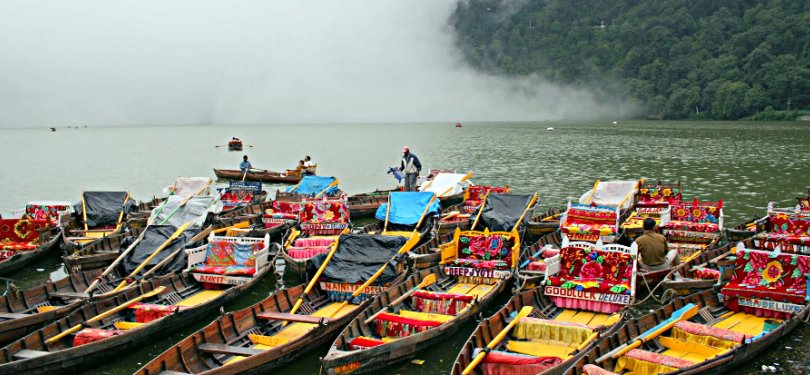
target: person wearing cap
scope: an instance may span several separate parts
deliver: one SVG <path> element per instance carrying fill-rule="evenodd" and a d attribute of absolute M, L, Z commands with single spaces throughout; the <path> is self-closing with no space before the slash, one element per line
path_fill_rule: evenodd
<path fill-rule="evenodd" d="M 402 150 L 403 152 L 403 156 L 399 170 L 405 173 L 405 191 L 416 191 L 417 187 L 417 180 L 422 167 L 421 163 L 415 154 L 411 153 L 408 146 L 404 146 Z"/>
<path fill-rule="evenodd" d="M 641 270 L 648 271 L 657 271 L 665 269 L 680 263 L 679 256 L 677 250 L 668 250 L 666 237 L 656 232 L 656 223 L 654 219 L 650 218 L 646 218 L 643 223 L 644 233 L 635 240 L 638 250 L 640 256 L 639 263 Z"/>

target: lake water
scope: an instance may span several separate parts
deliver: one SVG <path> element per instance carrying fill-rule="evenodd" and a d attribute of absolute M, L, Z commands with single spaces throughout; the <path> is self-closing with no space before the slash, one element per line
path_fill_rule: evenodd
<path fill-rule="evenodd" d="M 66 129 L 0 129 L 0 157 L 3 167 L 0 177 L 0 212 L 5 214 L 31 200 L 53 200 L 78 201 L 82 190 L 129 190 L 138 201 L 157 195 L 178 176 L 213 176 L 212 168 L 236 168 L 243 154 L 249 155 L 254 167 L 275 170 L 292 168 L 307 154 L 318 164 L 318 174 L 338 176 L 342 189 L 350 194 L 394 186 L 395 180 L 385 173 L 387 167 L 399 164 L 401 146 L 408 144 L 426 167 L 445 168 L 474 172 L 473 182 L 488 184 L 509 184 L 515 192 L 540 192 L 540 208 L 563 206 L 569 197 L 576 197 L 592 187 L 594 180 L 643 178 L 683 182 L 685 199 L 724 200 L 727 227 L 763 212 L 769 200 L 783 206 L 796 205 L 795 197 L 807 192 L 810 140 L 810 124 L 801 122 L 777 123 L 734 122 L 602 122 L 466 123 L 462 129 L 448 124 L 323 124 L 299 125 L 157 126 Z M 386 374 L 447 373 L 459 349 L 474 327 L 472 322 L 436 349 L 418 356 L 426 361 L 422 366 L 406 363 L 391 366 Z M 213 315 L 88 373 L 128 374 L 184 336 L 211 322 Z M 761 355 L 744 368 L 747 372 L 758 371 L 760 365 L 778 363 L 780 371 L 790 372 L 790 361 L 807 357 L 810 347 L 803 339 L 810 330 L 803 326 L 770 351 Z M 25 270 L 8 276 L 20 287 L 27 287 L 64 274 L 56 254 Z M 281 374 L 318 374 L 317 358 L 327 352 L 324 346 L 275 372 Z M 259 301 L 276 287 L 276 280 L 268 278 L 257 289 L 225 309 L 234 310 Z M 213 147 L 224 144 L 233 136 L 241 137 L 248 146 L 241 153 Z M 509 297 L 505 296 L 484 313 L 494 312 Z"/>

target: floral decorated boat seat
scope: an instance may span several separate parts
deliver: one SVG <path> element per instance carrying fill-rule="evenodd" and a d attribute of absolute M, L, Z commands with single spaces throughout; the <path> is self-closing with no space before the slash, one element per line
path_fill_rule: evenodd
<path fill-rule="evenodd" d="M 568 208 L 561 222 L 560 231 L 573 240 L 577 240 L 595 242 L 601 239 L 604 243 L 613 242 L 617 233 L 619 213 L 618 209 L 612 207 L 602 206 L 594 206 L 583 204 L 569 204 Z"/>
<path fill-rule="evenodd" d="M 63 204 L 30 203 L 26 205 L 25 212 L 25 217 L 35 220 L 45 220 L 52 226 L 60 226 L 61 222 L 61 215 L 70 211 L 71 209 L 71 205 L 67 203 Z"/>
<path fill-rule="evenodd" d="M 784 318 L 795 312 L 800 311 L 807 302 L 807 276 L 810 271 L 810 256 L 794 254 L 780 254 L 764 251 L 744 249 L 741 255 L 738 249 L 734 273 L 730 282 L 721 289 L 721 296 L 729 309 L 767 317 Z"/>
<path fill-rule="evenodd" d="M 681 188 L 680 183 L 672 185 L 664 185 L 660 184 L 652 185 L 644 185 L 640 188 L 639 195 L 639 199 L 637 205 L 652 205 L 667 204 L 671 205 L 680 203 L 682 198 Z"/>
<path fill-rule="evenodd" d="M 40 234 L 39 230 L 45 228 L 50 224 L 45 220 L 17 219 L 0 219 L 0 261 L 4 260 L 13 256 L 18 251 L 29 251 L 37 249 L 40 243 Z"/>
<path fill-rule="evenodd" d="M 722 229 L 723 217 L 722 204 L 722 200 L 715 202 L 699 202 L 696 200 L 690 204 L 677 204 L 670 207 L 672 220 L 663 223 L 661 227 L 663 233 L 670 241 L 679 242 L 709 242 L 719 236 Z"/>
<path fill-rule="evenodd" d="M 412 300 L 413 308 L 418 311 L 428 313 L 435 313 L 451 315 L 457 315 L 473 301 L 473 296 L 465 294 L 441 293 L 418 290 L 412 296 Z"/>
<path fill-rule="evenodd" d="M 636 256 L 634 248 L 626 248 L 627 252 L 616 250 L 602 250 L 595 247 L 584 248 L 568 246 L 560 250 L 559 256 L 546 259 L 547 264 L 546 275 L 546 293 L 557 306 L 568 308 L 576 308 L 607 313 L 613 313 L 631 302 L 634 295 L 635 285 Z"/>
<path fill-rule="evenodd" d="M 263 243 L 257 242 L 250 244 L 243 244 L 226 241 L 210 242 L 208 248 L 208 252 L 204 265 L 193 268 L 192 272 L 233 276 L 252 276 L 256 270 L 256 258 L 254 253 L 261 251 L 263 248 Z"/>
<path fill-rule="evenodd" d="M 755 244 L 758 246 L 771 249 L 777 244 L 788 244 L 806 246 L 810 246 L 810 219 L 798 217 L 793 217 L 779 212 L 770 218 L 767 232 L 758 233 L 755 237 Z M 787 246 L 782 249 L 785 251 L 791 251 L 795 247 Z"/>
<path fill-rule="evenodd" d="M 451 276 L 474 276 L 504 278 L 511 276 L 511 269 L 515 266 L 518 259 L 520 245 L 518 235 L 514 232 L 465 231 L 455 230 L 453 245 L 446 248 L 454 252 L 452 258 L 442 262 L 446 265 L 445 271 Z"/>
<path fill-rule="evenodd" d="M 263 222 L 266 228 L 271 228 L 279 226 L 289 220 L 298 220 L 301 211 L 303 207 L 303 202 L 293 202 L 276 200 L 272 202 L 271 208 L 266 211 L 263 215 Z"/>
<path fill-rule="evenodd" d="M 334 235 L 339 233 L 349 226 L 350 219 L 348 205 L 345 199 L 305 199 L 299 214 L 299 219 L 301 223 L 301 230 L 309 234 Z"/>
<path fill-rule="evenodd" d="M 233 191 L 228 191 L 222 194 L 220 198 L 225 206 L 237 206 L 244 205 L 250 203 L 253 199 L 253 193 L 249 191 L 241 190 L 237 190 Z"/>
<path fill-rule="evenodd" d="M 510 191 L 509 186 L 499 187 L 495 187 L 487 185 L 474 185 L 468 187 L 465 193 L 464 201 L 462 207 L 462 212 L 468 214 L 472 214 L 483 202 L 485 196 L 489 193 L 507 193 Z"/>

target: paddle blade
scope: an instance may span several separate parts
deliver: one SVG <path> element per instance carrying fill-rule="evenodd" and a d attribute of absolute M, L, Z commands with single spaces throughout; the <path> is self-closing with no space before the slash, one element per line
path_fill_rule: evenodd
<path fill-rule="evenodd" d="M 420 288 L 424 288 L 433 284 L 436 282 L 436 275 L 434 274 L 430 274 L 424 278 L 420 283 L 418 286 Z"/>

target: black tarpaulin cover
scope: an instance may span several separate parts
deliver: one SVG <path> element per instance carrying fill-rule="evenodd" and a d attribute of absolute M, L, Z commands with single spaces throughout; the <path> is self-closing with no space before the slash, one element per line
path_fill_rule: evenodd
<path fill-rule="evenodd" d="M 532 199 L 534 194 L 525 195 L 523 194 L 491 194 L 487 196 L 486 202 L 477 225 L 473 230 L 483 230 L 487 228 L 491 231 L 504 231 L 509 232 L 516 226 L 517 222 Z"/>
<path fill-rule="evenodd" d="M 169 225 L 151 225 L 146 228 L 144 237 L 136 246 L 130 254 L 124 259 L 123 264 L 125 271 L 129 273 L 136 269 L 145 260 L 177 230 L 177 227 Z M 143 272 L 148 271 L 153 266 L 159 263 L 179 248 L 185 248 L 189 240 L 199 232 L 200 228 L 193 228 L 189 227 L 168 246 L 149 262 Z M 186 259 L 185 252 L 181 252 L 176 256 L 157 272 L 157 275 L 161 275 L 175 272 L 185 268 Z"/>
<path fill-rule="evenodd" d="M 396 265 L 397 261 L 393 259 L 401 247 L 406 243 L 407 239 L 400 236 L 392 236 L 357 234 L 340 235 L 338 249 L 326 267 L 319 280 L 329 282 L 359 284 L 365 282 L 385 264 L 389 263 L 382 275 L 371 285 L 381 285 L 393 281 L 398 275 Z M 313 275 L 323 263 L 328 253 L 324 253 L 312 258 L 312 263 L 309 270 Z"/>
<path fill-rule="evenodd" d="M 87 224 L 89 227 L 108 226 L 113 226 L 117 224 L 122 209 L 125 215 L 135 207 L 135 201 L 128 198 L 127 203 L 123 200 L 127 197 L 128 193 L 124 191 L 120 192 L 88 192 L 83 192 L 84 201 L 87 211 Z M 73 206 L 77 216 L 80 220 L 83 220 L 82 205 L 81 201 Z"/>

